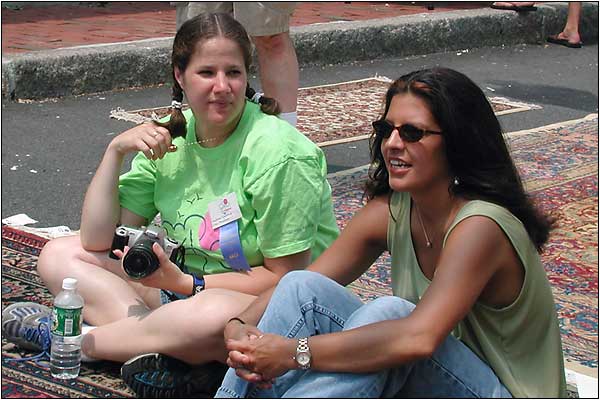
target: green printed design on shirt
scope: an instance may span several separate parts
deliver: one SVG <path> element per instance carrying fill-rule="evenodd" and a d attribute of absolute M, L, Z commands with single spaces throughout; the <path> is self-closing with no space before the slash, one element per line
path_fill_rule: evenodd
<path fill-rule="evenodd" d="M 52 333 L 59 336 L 78 336 L 81 334 L 82 326 L 82 317 L 81 319 L 82 308 L 66 308 L 54 307 L 53 316 Z"/>

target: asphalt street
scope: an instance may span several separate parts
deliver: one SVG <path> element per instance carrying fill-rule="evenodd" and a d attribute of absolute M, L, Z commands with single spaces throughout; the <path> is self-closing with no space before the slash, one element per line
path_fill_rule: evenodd
<path fill-rule="evenodd" d="M 85 191 L 108 143 L 117 134 L 131 127 L 131 123 L 109 119 L 110 111 L 118 107 L 128 110 L 162 106 L 169 101 L 169 88 L 165 86 L 156 88 L 143 88 L 38 102 L 22 103 L 2 102 L 1 166 L 2 219 L 23 212 L 39 222 L 30 226 L 45 227 L 65 225 L 78 230 L 81 207 Z M 301 69 L 301 87 L 341 82 L 371 77 L 376 75 L 394 78 L 410 71 L 426 67 L 443 66 L 459 70 L 477 82 L 489 97 L 497 96 L 539 105 L 541 109 L 501 116 L 500 121 L 507 132 L 536 127 L 579 118 L 598 111 L 598 43 L 588 44 L 581 49 L 571 49 L 554 45 L 523 45 L 476 49 L 398 59 L 386 59 Z M 325 147 L 330 173 L 368 164 L 368 145 L 366 141 Z"/>

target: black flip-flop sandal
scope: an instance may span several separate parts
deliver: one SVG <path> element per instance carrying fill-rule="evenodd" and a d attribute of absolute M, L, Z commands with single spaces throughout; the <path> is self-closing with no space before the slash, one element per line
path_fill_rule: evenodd
<path fill-rule="evenodd" d="M 514 5 L 510 6 L 504 6 L 491 4 L 493 5 L 489 6 L 493 9 L 502 10 L 514 11 L 519 12 L 527 12 L 536 11 L 538 7 L 532 6 L 518 6 Z"/>
<path fill-rule="evenodd" d="M 558 36 L 556 35 L 552 35 L 547 37 L 547 42 L 560 45 L 571 48 L 581 48 L 582 46 L 582 42 L 574 43 L 569 42 L 567 39 L 558 38 Z"/>

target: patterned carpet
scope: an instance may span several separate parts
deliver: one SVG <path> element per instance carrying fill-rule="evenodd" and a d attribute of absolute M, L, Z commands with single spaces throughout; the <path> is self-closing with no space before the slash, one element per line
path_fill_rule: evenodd
<path fill-rule="evenodd" d="M 558 217 L 559 225 L 552 233 L 551 239 L 543 258 L 557 303 L 566 361 L 592 368 L 598 368 L 598 118 L 596 114 L 591 118 L 509 134 L 510 146 L 528 188 L 547 211 Z M 2 398 L 116 398 L 133 397 L 119 377 L 119 365 L 109 362 L 84 364 L 80 377 L 73 381 L 53 380 L 48 370 L 32 362 L 12 362 L 11 359 L 27 355 L 2 339 Z M 37 256 L 47 239 L 4 226 L 2 230 L 2 308 L 16 301 L 37 301 L 50 306 L 52 299 L 35 272 Z M 362 189 L 367 169 L 362 167 L 345 173 L 331 174 L 330 179 L 334 192 L 334 204 L 339 224 L 342 228 L 362 204 Z M 384 255 L 360 278 L 350 287 L 365 300 L 390 293 L 390 280 L 388 256 Z"/>
<path fill-rule="evenodd" d="M 2 338 L 2 398 L 115 398 L 134 397 L 132 393 L 122 381 L 119 374 L 120 364 L 105 362 L 83 364 L 79 379 L 64 381 L 52 378 L 48 369 L 31 361 L 21 362 L 11 360 L 32 354 L 20 350 Z M 24 301 L 38 302 L 51 306 L 52 298 L 36 273 L 37 256 L 47 240 L 33 234 L 2 226 L 2 309 L 13 302 Z"/>
<path fill-rule="evenodd" d="M 345 141 L 363 138 L 371 132 L 370 122 L 378 118 L 383 108 L 383 103 L 385 92 L 390 82 L 389 78 L 378 77 L 366 79 L 321 86 L 299 88 L 298 105 L 298 121 L 297 128 L 314 142 L 323 145 L 333 144 L 341 140 Z M 139 123 L 166 116 L 170 110 L 167 106 L 154 108 L 126 111 L 119 108 L 110 112 L 111 118 Z M 500 97 L 494 97 L 489 99 L 497 115 L 526 111 L 541 108 L 538 106 L 514 101 Z M 187 104 L 182 109 L 188 109 Z"/>

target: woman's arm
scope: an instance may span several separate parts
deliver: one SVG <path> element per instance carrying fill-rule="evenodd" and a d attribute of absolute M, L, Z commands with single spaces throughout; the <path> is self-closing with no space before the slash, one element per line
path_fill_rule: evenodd
<path fill-rule="evenodd" d="M 313 336 L 309 341 L 312 357 L 311 368 L 319 371 L 360 373 L 377 371 L 419 359 L 430 357 L 435 350 L 465 316 L 495 277 L 507 273 L 517 275 L 522 273 L 519 261 L 508 239 L 494 222 L 484 217 L 470 217 L 458 224 L 449 237 L 441 256 L 431 284 L 414 310 L 407 318 L 385 321 L 342 332 Z M 251 341 L 228 343 L 233 364 L 244 365 L 263 380 L 269 380 L 296 366 L 292 358 L 295 354 L 297 340 L 284 338 L 274 335 L 266 335 L 262 338 Z"/>
<path fill-rule="evenodd" d="M 80 233 L 82 245 L 88 251 L 103 251 L 110 248 L 116 225 L 122 220 L 121 210 L 118 195 L 118 179 L 124 157 L 131 152 L 141 151 L 150 159 L 162 158 L 166 153 L 171 142 L 170 134 L 167 129 L 150 124 L 143 124 L 126 131 L 114 138 L 109 144 L 101 162 L 89 186 L 85 196 L 82 211 Z M 145 219 L 130 212 L 127 216 L 127 222 L 139 225 L 144 223 Z"/>
<path fill-rule="evenodd" d="M 344 286 L 350 284 L 369 268 L 373 263 L 387 248 L 387 231 L 389 219 L 388 194 L 371 200 L 355 214 L 343 230 L 337 240 L 315 261 L 307 269 L 324 275 Z"/>
<path fill-rule="evenodd" d="M 336 241 L 313 263 L 307 269 L 321 273 L 345 285 L 353 281 L 364 272 L 381 253 L 386 249 L 387 225 L 389 212 L 388 210 L 387 195 L 372 200 L 355 214 Z M 254 329 L 264 312 L 274 290 L 273 286 L 271 289 L 264 292 L 244 311 L 238 317 L 246 323 L 243 327 L 237 322 L 232 322 L 226 326 L 224 334 L 225 339 L 242 339 L 248 329 Z"/>
<path fill-rule="evenodd" d="M 258 295 L 277 284 L 277 283 L 284 274 L 292 270 L 303 269 L 310 263 L 311 253 L 310 249 L 302 252 L 282 257 L 264 259 L 264 266 L 256 267 L 247 272 L 231 272 L 204 276 L 207 289 L 212 288 L 224 288 L 249 294 Z"/>

